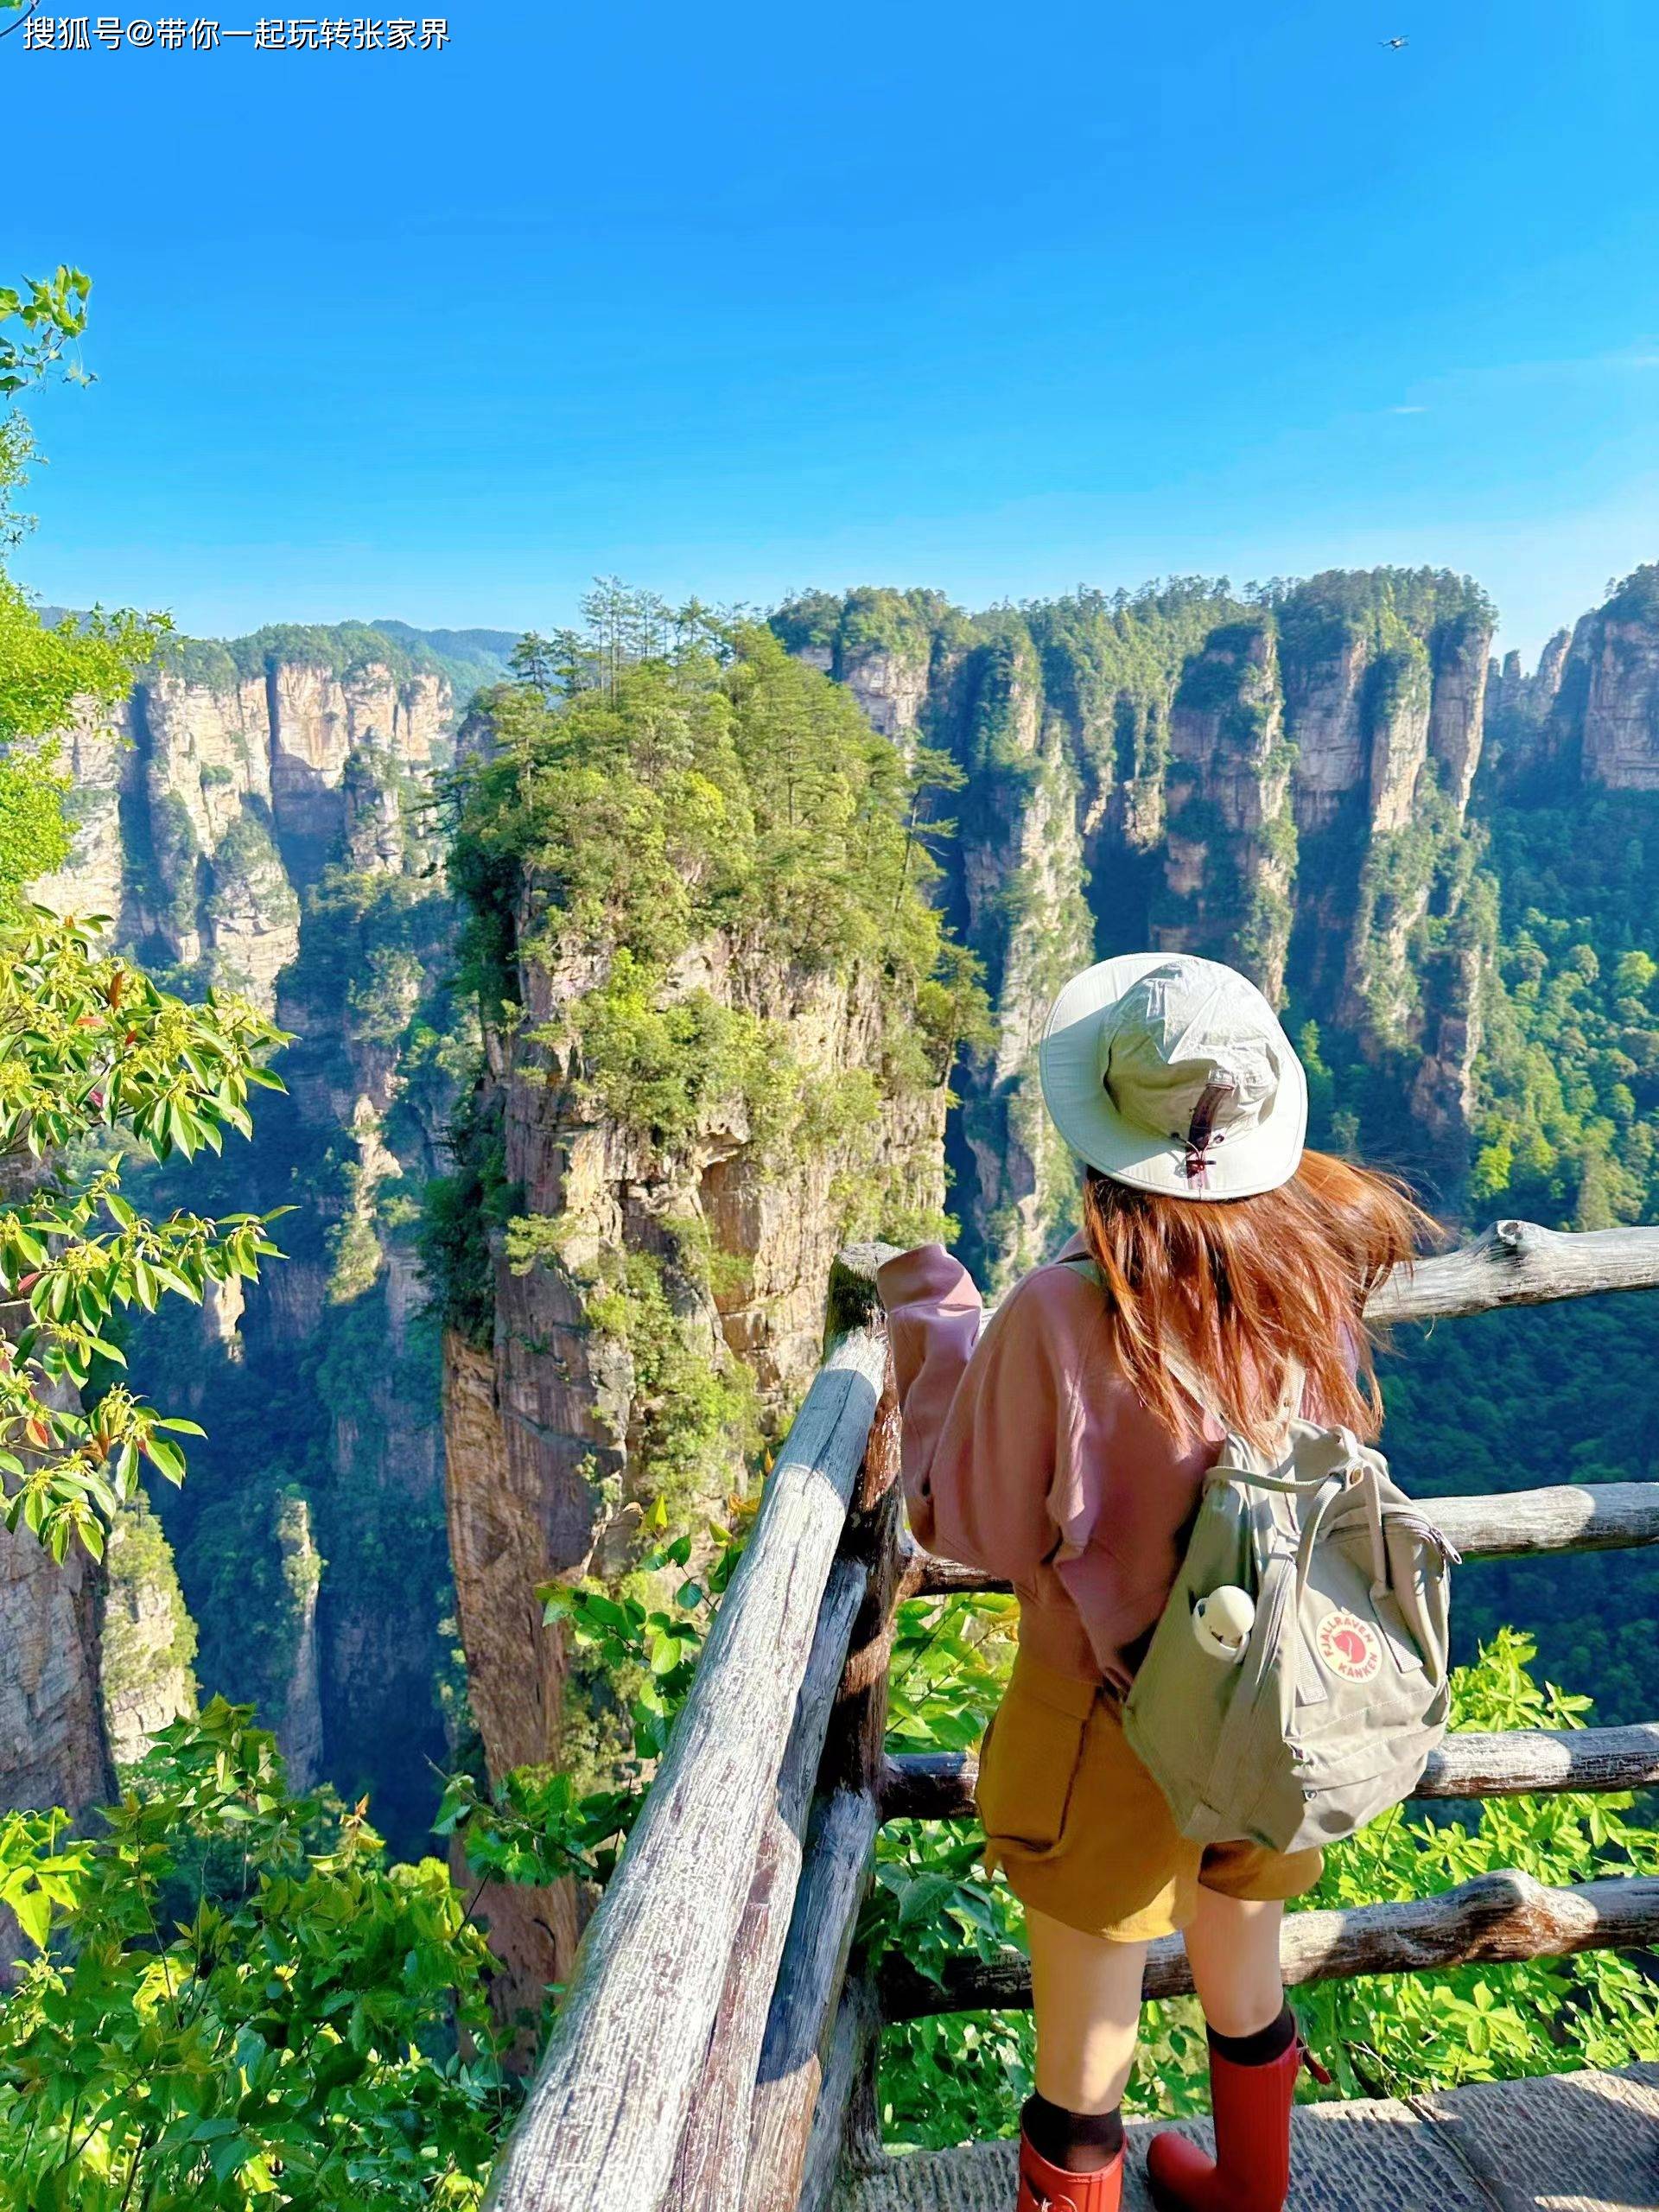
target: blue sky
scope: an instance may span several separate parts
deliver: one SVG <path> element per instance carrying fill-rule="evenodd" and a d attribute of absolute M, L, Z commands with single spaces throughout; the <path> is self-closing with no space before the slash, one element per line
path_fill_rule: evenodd
<path fill-rule="evenodd" d="M 0 274 L 76 260 L 94 276 L 91 391 L 51 392 L 33 410 L 50 462 L 29 495 L 42 523 L 16 565 L 48 600 L 165 606 L 197 633 L 356 615 L 511 627 L 567 620 L 588 577 L 611 571 L 670 594 L 768 603 L 792 587 L 930 582 L 969 603 L 1197 570 L 1245 578 L 1392 560 L 1470 569 L 1498 596 L 1508 640 L 1529 651 L 1659 544 L 1659 9 L 1643 0 L 1263 0 L 1262 6 L 957 5 L 531 7 L 451 0 L 443 54 L 41 53 L 0 41 L 10 177 Z"/>

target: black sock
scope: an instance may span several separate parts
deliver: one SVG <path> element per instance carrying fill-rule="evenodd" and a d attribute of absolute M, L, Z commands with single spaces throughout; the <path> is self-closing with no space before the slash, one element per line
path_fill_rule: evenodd
<path fill-rule="evenodd" d="M 1233 2064 L 1243 2066 L 1266 2065 L 1281 2057 L 1297 2038 L 1297 2024 L 1294 2012 L 1287 2002 L 1275 2020 L 1262 2030 L 1243 2037 L 1228 2037 L 1210 2027 L 1207 2034 L 1211 2049 Z"/>
<path fill-rule="evenodd" d="M 1096 2172 L 1108 2166 L 1123 2148 L 1124 2134 L 1120 2108 L 1096 2114 L 1074 2113 L 1033 2092 L 1020 2110 L 1021 2126 L 1034 2152 L 1052 2166 L 1078 2174 Z"/>

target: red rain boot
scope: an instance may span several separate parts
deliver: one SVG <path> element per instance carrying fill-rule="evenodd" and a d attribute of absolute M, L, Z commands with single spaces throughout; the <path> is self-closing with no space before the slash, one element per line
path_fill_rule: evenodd
<path fill-rule="evenodd" d="M 1106 2167 L 1092 2172 L 1077 2173 L 1052 2164 L 1037 2154 L 1022 2130 L 1020 2141 L 1019 2168 L 1020 2183 L 1015 2212 L 1120 2212 L 1124 2154 L 1121 2150 Z"/>
<path fill-rule="evenodd" d="M 1298 2039 L 1278 2058 L 1264 2064 L 1241 2065 L 1211 2050 L 1210 2068 L 1217 2158 L 1214 2163 L 1184 2137 L 1169 2132 L 1156 2135 L 1148 2148 L 1147 2176 L 1157 2212 L 1283 2212 L 1289 2189 L 1289 2124 L 1294 2086 L 1305 2055 Z"/>

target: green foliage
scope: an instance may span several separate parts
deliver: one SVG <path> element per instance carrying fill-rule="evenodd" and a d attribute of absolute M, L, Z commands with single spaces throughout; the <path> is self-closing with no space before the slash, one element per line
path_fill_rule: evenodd
<path fill-rule="evenodd" d="M 149 658 L 169 626 L 164 617 L 102 612 L 48 624 L 0 564 L 0 925 L 15 922 L 22 912 L 24 886 L 60 866 L 68 855 L 71 830 L 64 811 L 68 786 L 60 760 L 59 735 L 73 723 L 78 705 L 109 706 L 125 693 L 136 668 Z M 52 277 L 0 288 L 0 401 L 49 376 L 85 328 L 89 281 L 80 271 L 60 265 Z M 22 416 L 0 416 L 0 553 L 16 543 L 29 523 L 11 507 L 10 494 L 23 479 L 34 447 Z M 73 359 L 63 372 L 73 381 L 90 381 Z"/>
<path fill-rule="evenodd" d="M 118 2212 L 118 2208 L 327 2208 L 478 2206 L 495 2139 L 517 2094 L 499 2063 L 485 1994 L 490 1955 L 440 1861 L 386 1867 L 378 1839 L 357 1811 L 288 1794 L 272 1738 L 251 1727 L 248 1712 L 216 1699 L 200 1717 L 164 1730 L 98 1834 L 79 1837 L 62 1812 L 0 1816 L 0 1889 L 35 1955 L 0 2008 L 0 2205 L 24 2212 Z M 455 2055 L 456 2026 L 476 2055 Z"/>
<path fill-rule="evenodd" d="M 1480 1206 L 1587 1229 L 1659 1216 L 1659 998 L 1654 991 L 1659 921 L 1659 796 L 1637 792 L 1588 792 L 1574 788 L 1530 804 L 1499 804 L 1491 811 L 1491 864 L 1500 893 L 1498 963 L 1488 994 L 1471 1200 Z"/>
<path fill-rule="evenodd" d="M 714 1351 L 687 1314 L 677 1310 L 663 1264 L 645 1251 L 601 1255 L 596 1283 L 585 1299 L 584 1317 L 595 1333 L 610 1338 L 626 1353 L 632 1369 L 630 1393 L 629 1487 L 635 1498 L 648 1502 L 667 1522 L 680 1526 L 712 1492 L 718 1494 L 734 1459 L 758 1448 L 760 1433 L 754 1381 L 750 1370 L 721 1348 Z M 521 1268 L 533 1254 L 535 1223 L 509 1232 L 508 1255 Z"/>
<path fill-rule="evenodd" d="M 64 729 L 73 720 L 77 701 L 84 697 L 108 705 L 124 696 L 137 668 L 151 657 L 166 629 L 162 618 L 125 612 L 107 615 L 99 611 L 80 619 L 67 616 L 48 627 L 20 588 L 0 575 L 0 740 L 14 755 L 24 741 L 41 741 Z"/>
<path fill-rule="evenodd" d="M 54 873 L 69 856 L 73 836 L 64 811 L 70 780 L 60 766 L 55 742 L 36 747 L 9 747 L 0 751 L 0 923 L 16 922 L 25 910 L 24 887 L 39 874 Z M 11 588 L 0 579 L 0 625 L 3 624 L 6 604 Z"/>
<path fill-rule="evenodd" d="M 702 1572 L 690 1572 L 694 1541 L 688 1534 L 652 1550 L 639 1562 L 632 1590 L 610 1591 L 595 1581 L 550 1583 L 540 1591 L 545 1624 L 563 1637 L 569 1658 L 583 1679 L 605 1688 L 617 1715 L 622 1741 L 602 1789 L 585 1789 L 568 1758 L 560 1770 L 516 1770 L 492 1793 L 465 1772 L 450 1778 L 435 1826 L 438 1834 L 459 1836 L 473 1874 L 540 1884 L 569 1876 L 600 1885 L 609 1879 L 690 1688 L 716 1603 L 737 1567 L 741 1541 L 724 1529 L 714 1529 L 712 1554 Z"/>
<path fill-rule="evenodd" d="M 607 979 L 577 1000 L 569 1018 L 589 1074 L 588 1089 L 592 1103 L 609 1119 L 645 1134 L 660 1148 L 680 1147 L 723 1109 L 741 1111 L 750 1128 L 774 1128 L 791 1098 L 792 1071 L 776 1025 L 699 989 L 664 1001 L 660 970 L 625 947 L 618 950 Z"/>
<path fill-rule="evenodd" d="M 24 887 L 61 865 L 70 851 L 72 825 L 65 811 L 70 785 L 61 763 L 58 734 L 73 721 L 79 702 L 109 705 L 124 695 L 137 670 L 151 652 L 164 627 L 159 619 L 125 613 L 44 624 L 22 590 L 0 570 L 0 924 L 15 922 L 25 910 Z M 0 467 L 0 502 L 3 501 L 4 472 Z"/>
<path fill-rule="evenodd" d="M 0 285 L 0 396 L 10 397 L 42 378 L 62 360 L 67 347 L 84 333 L 91 281 L 82 271 L 60 264 L 50 277 L 24 280 L 23 288 Z M 76 380 L 87 381 L 85 372 L 72 364 L 67 373 Z"/>
<path fill-rule="evenodd" d="M 66 1148 L 126 1132 L 156 1160 L 222 1149 L 226 1130 L 251 1135 L 250 1087 L 282 1087 L 258 1063 L 283 1037 L 244 1001 L 213 995 L 199 1007 L 168 995 L 131 965 L 101 950 L 98 926 L 39 913 L 30 925 L 0 938 L 0 1155 L 34 1164 L 19 1196 L 0 1203 L 0 1294 L 28 1301 L 29 1319 L 11 1343 L 0 1342 L 0 1474 L 16 1483 L 3 1506 L 7 1526 L 26 1525 L 61 1560 L 73 1537 L 101 1554 L 105 1522 L 137 1487 L 143 1462 L 176 1484 L 186 1470 L 175 1433 L 201 1433 L 194 1423 L 163 1417 L 121 1382 L 111 1383 L 89 1413 L 62 1398 L 87 1386 L 94 1357 L 123 1370 L 125 1357 L 109 1337 L 117 1308 L 150 1311 L 169 1293 L 200 1303 L 207 1282 L 257 1278 L 260 1258 L 276 1254 L 262 1217 L 243 1212 L 211 1219 L 179 1212 L 152 1221 L 122 1195 L 123 1157 L 119 1150 L 89 1174 L 52 1166 Z"/>
<path fill-rule="evenodd" d="M 1459 2082 L 1624 2063 L 1659 2056 L 1659 1995 L 1636 1966 L 1616 1954 L 1592 1953 L 1575 1958 L 1310 1986 L 1296 1994 L 1307 2041 L 1338 2076 L 1333 2094 L 1407 2096 Z M 1571 1796 L 1496 1801 L 1433 1821 L 1393 1814 L 1331 1853 L 1325 1877 L 1306 1906 L 1353 1905 L 1421 1895 L 1497 1869 L 1515 1869 L 1554 1885 L 1659 1867 L 1659 1838 L 1633 1818 L 1630 1797 Z M 1031 2088 L 1032 2034 L 1026 2015 L 949 2015 L 888 2028 L 883 2038 L 880 2099 L 890 2146 L 937 2148 L 1016 2131 L 1019 2106 Z M 987 1881 L 976 1865 L 981 1839 L 970 1822 L 891 1822 L 878 1840 L 877 1885 L 860 1934 L 871 1954 L 897 1944 L 917 1971 L 938 1980 L 944 1960 L 967 1948 L 988 1959 L 1020 1941 L 1020 1910 L 1000 1876 Z M 979 1733 L 1001 1694 L 999 1661 L 1006 1665 L 1008 1600 L 998 1600 L 981 1627 L 959 1601 L 905 1608 L 894 1673 L 893 1745 L 956 1748 Z M 1533 1681 L 1531 1640 L 1503 1629 L 1454 1681 L 1453 1727 L 1484 1730 L 1582 1726 L 1591 1701 Z M 1201 2018 L 1191 1999 L 1147 2005 L 1127 2102 L 1132 2110 L 1180 2116 L 1206 2108 L 1207 2069 Z M 923 1702 L 935 1702 L 944 1728 L 917 1720 Z"/>

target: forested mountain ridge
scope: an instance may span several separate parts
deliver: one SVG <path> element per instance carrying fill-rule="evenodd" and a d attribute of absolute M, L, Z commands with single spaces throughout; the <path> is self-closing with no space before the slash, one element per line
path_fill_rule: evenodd
<path fill-rule="evenodd" d="M 1203 581 L 968 616 L 927 592 L 797 601 L 772 620 L 809 688 L 749 640 L 718 682 L 652 675 L 687 647 L 662 612 L 587 664 L 564 709 L 550 668 L 482 692 L 467 725 L 453 903 L 430 791 L 451 759 L 454 694 L 391 623 L 168 648 L 118 716 L 71 735 L 81 830 L 54 900 L 116 912 L 124 941 L 167 974 L 240 982 L 296 1035 L 251 1154 L 224 1165 L 222 1204 L 297 1204 L 283 1232 L 290 1257 L 235 1311 L 143 1323 L 144 1356 L 181 1380 L 208 1433 L 184 1492 L 162 1500 L 200 1643 L 199 1681 L 257 1701 L 296 1767 L 370 1793 L 395 1840 L 417 1841 L 466 1711 L 453 1643 L 467 1642 L 481 1762 L 493 1773 L 545 1754 L 570 1655 L 539 1627 L 538 1580 L 627 1561 L 660 1497 L 721 1504 L 811 1362 L 821 1265 L 849 1224 L 906 1233 L 938 1210 L 944 1039 L 967 1023 L 945 1140 L 962 1249 L 993 1281 L 1029 1262 L 1064 1217 L 1071 1172 L 1045 1135 L 1026 1065 L 1049 990 L 1072 964 L 1134 943 L 1181 945 L 1238 961 L 1281 992 L 1312 1067 L 1316 1135 L 1400 1160 L 1467 1220 L 1508 1210 L 1581 1224 L 1659 1214 L 1650 1127 L 1659 1091 L 1653 913 L 1659 910 L 1659 612 L 1645 571 L 1550 645 L 1535 675 L 1487 665 L 1491 613 L 1478 588 L 1439 573 L 1379 571 L 1237 594 Z M 901 1008 L 864 955 L 848 969 L 825 930 L 870 909 L 848 880 L 886 852 L 884 824 L 899 823 L 898 897 L 938 867 L 927 899 L 982 963 L 990 1020 L 974 1019 L 961 971 Z M 189 1697 L 189 1629 L 156 1535 L 137 1529 L 113 1589 L 115 1717 L 130 1738 Z M 1469 1375 L 1440 1341 L 1411 1354 L 1394 1449 L 1409 1480 L 1442 1489 Z M 1639 1718 L 1649 1668 L 1571 1578 L 1553 1593 L 1567 1649 L 1611 1671 L 1618 1712 Z M 1603 1423 L 1580 1395 L 1563 1448 L 1574 1467 L 1652 1473 L 1653 1440 Z M 415 1219 L 429 1185 L 454 1451 L 446 1548 L 436 1330 L 415 1251 Z M 1602 1372 L 1633 1366 L 1649 1323 L 1616 1306 L 1596 1326 Z M 604 1721 L 578 1700 L 566 1754 L 602 1764 Z M 1511 1409 L 1490 1406 L 1463 1456 L 1494 1465 Z M 754 877 L 757 819 L 797 866 Z M 756 753 L 781 779 L 755 816 Z"/>
<path fill-rule="evenodd" d="M 1491 612 L 1466 581 L 1421 571 L 1326 575 L 1239 597 L 1204 581 L 1108 600 L 1096 594 L 968 618 L 934 593 L 871 591 L 798 601 L 772 619 L 792 650 L 836 675 L 894 741 L 943 746 L 966 773 L 956 836 L 942 846 L 952 920 L 988 969 L 995 1042 L 964 1057 L 950 1138 L 964 1256 L 990 1277 L 1026 1265 L 1064 1219 L 1072 1185 L 1036 1103 L 1030 1050 L 1052 985 L 1074 963 L 1140 944 L 1191 949 L 1237 963 L 1279 995 L 1311 1069 L 1312 1137 L 1405 1169 L 1455 1228 L 1508 1213 L 1586 1229 L 1659 1215 L 1659 566 L 1641 569 L 1544 649 L 1535 671 L 1486 660 Z M 1389 1453 L 1408 1486 L 1428 1494 L 1583 1479 L 1659 1478 L 1659 1428 L 1645 1409 L 1659 1301 L 1648 1295 L 1406 1332 L 1387 1376 Z M 1635 1721 L 1659 1710 L 1652 1572 L 1625 1556 L 1570 1560 L 1551 1579 L 1497 1565 L 1467 1572 L 1455 1621 L 1462 1654 L 1504 1621 L 1536 1631 L 1548 1670 L 1596 1694 L 1604 1719 Z"/>
<path fill-rule="evenodd" d="M 1535 676 L 1488 660 L 1494 610 L 1470 580 L 1429 570 L 1331 574 L 1245 591 L 1198 578 L 1110 598 L 1091 592 L 969 617 L 935 593 L 873 590 L 800 598 L 772 618 L 791 650 L 846 683 L 878 729 L 945 750 L 966 779 L 945 854 L 947 908 L 965 944 L 983 960 L 993 999 L 995 1042 L 966 1056 L 951 1153 L 965 1255 L 995 1277 L 1026 1265 L 1045 1245 L 1070 1199 L 1070 1167 L 1048 1134 L 1034 1096 L 1030 1049 L 1052 987 L 1072 964 L 1135 944 L 1198 951 L 1240 964 L 1280 1003 L 1313 1065 L 1315 1134 L 1396 1162 L 1453 1214 L 1515 1200 L 1586 1224 L 1641 1211 L 1647 1185 L 1643 1110 L 1659 1103 L 1647 981 L 1649 793 L 1659 789 L 1659 569 L 1641 569 L 1546 650 Z M 1558 1098 L 1535 1063 L 1562 1001 L 1599 982 L 1568 941 L 1588 929 L 1607 957 L 1606 1034 L 1599 1058 L 1568 1025 Z M 1606 1080 L 1615 1054 L 1625 1089 Z"/>
<path fill-rule="evenodd" d="M 1100 950 L 1148 944 L 1235 961 L 1294 1014 L 1339 1029 L 1367 1069 L 1387 1069 L 1422 1138 L 1421 1166 L 1455 1176 L 1463 1141 L 1475 972 L 1461 956 L 1469 928 L 1462 831 L 1478 757 L 1493 611 L 1476 586 L 1445 573 L 1376 571 L 1236 594 L 1224 583 L 1195 578 L 1113 598 L 1092 592 L 968 618 L 932 594 L 872 592 L 794 602 L 772 619 L 790 647 L 848 683 L 878 726 L 944 748 L 967 779 L 948 854 L 948 909 L 964 941 L 984 963 L 994 1003 L 995 1043 L 967 1058 L 953 1157 L 966 1257 L 995 1280 L 1029 1264 L 1046 1249 L 1071 1199 L 1071 1168 L 1048 1130 L 1035 1093 L 1032 1046 L 1049 997 L 1065 974 Z M 1433 953 L 1418 941 L 1432 906 L 1439 925 Z"/>

